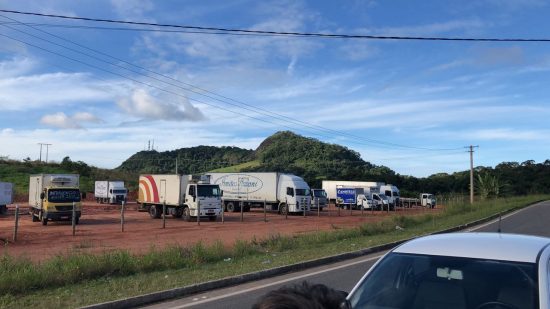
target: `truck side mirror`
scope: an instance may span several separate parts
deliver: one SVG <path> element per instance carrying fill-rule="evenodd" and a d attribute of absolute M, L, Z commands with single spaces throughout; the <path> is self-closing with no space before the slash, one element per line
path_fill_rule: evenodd
<path fill-rule="evenodd" d="M 45 196 L 45 194 L 43 193 L 40 194 L 40 199 L 43 200 Z"/>

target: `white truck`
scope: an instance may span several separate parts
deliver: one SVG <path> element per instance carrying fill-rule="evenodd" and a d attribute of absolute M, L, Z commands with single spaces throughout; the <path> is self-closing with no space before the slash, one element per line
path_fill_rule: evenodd
<path fill-rule="evenodd" d="M 95 181 L 95 186 L 94 195 L 97 203 L 120 204 L 127 199 L 127 190 L 124 186 L 124 181 Z"/>
<path fill-rule="evenodd" d="M 311 201 L 310 189 L 307 183 L 300 177 L 294 175 L 275 172 L 265 172 L 261 173 L 207 173 L 211 178 L 211 183 L 219 185 L 223 193 L 224 208 L 228 211 L 239 211 L 242 204 L 243 210 L 248 210 L 252 207 L 263 207 L 265 201 L 267 210 L 276 210 L 281 214 L 301 212 L 309 210 Z"/>
<path fill-rule="evenodd" d="M 383 182 L 357 181 L 351 181 L 329 180 L 322 180 L 322 189 L 324 189 L 330 199 L 335 200 L 337 195 L 336 188 L 360 188 L 379 187 L 386 184 Z"/>
<path fill-rule="evenodd" d="M 209 177 L 205 175 L 187 175 L 170 174 L 166 175 L 140 175 L 139 180 L 139 189 L 137 202 L 140 204 L 140 211 L 148 211 L 152 218 L 160 218 L 162 214 L 164 204 L 166 207 L 166 214 L 170 214 L 177 219 L 183 216 L 185 220 L 190 221 L 192 217 L 208 217 L 209 220 L 214 221 L 221 212 L 221 192 L 220 187 L 216 184 L 210 184 Z"/>
<path fill-rule="evenodd" d="M 425 193 L 421 193 L 420 196 L 420 201 L 422 206 L 424 207 L 431 208 L 435 208 L 436 206 L 436 198 L 432 195 L 434 194 Z"/>
<path fill-rule="evenodd" d="M 339 187 L 336 191 L 337 194 L 336 199 L 336 203 L 337 207 L 341 207 L 345 209 L 353 208 L 358 209 L 373 209 L 375 205 L 372 196 L 374 195 L 369 192 L 365 192 L 364 188 L 349 188 Z"/>
<path fill-rule="evenodd" d="M 81 193 L 79 187 L 79 174 L 40 174 L 30 176 L 29 187 L 29 202 L 30 212 L 33 222 L 41 221 L 43 225 L 47 225 L 48 220 L 72 220 L 73 209 L 74 204 L 75 218 L 75 223 L 78 224 L 82 209 L 81 198 L 85 198 L 85 193 Z"/>
<path fill-rule="evenodd" d="M 322 209 L 328 206 L 328 201 L 326 191 L 322 189 L 312 189 L 310 190 L 311 200 L 311 204 L 310 209 L 317 209 L 318 206 L 320 211 L 324 210 Z"/>
<path fill-rule="evenodd" d="M 12 203 L 13 201 L 13 184 L 8 182 L 0 182 L 0 214 L 6 214 L 7 212 L 7 205 Z"/>
<path fill-rule="evenodd" d="M 400 205 L 399 197 L 400 198 L 399 190 L 396 186 L 389 184 L 386 185 L 381 185 L 379 188 L 379 192 L 382 193 L 388 197 L 391 209 L 392 208 L 396 206 Z"/>

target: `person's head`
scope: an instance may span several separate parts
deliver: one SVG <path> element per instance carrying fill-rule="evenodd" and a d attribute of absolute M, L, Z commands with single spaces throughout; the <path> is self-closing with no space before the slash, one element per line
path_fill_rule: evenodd
<path fill-rule="evenodd" d="M 338 291 L 321 284 L 310 284 L 306 282 L 302 282 L 304 283 L 291 286 L 285 286 L 269 292 L 258 300 L 253 306 L 252 309 L 318 309 L 341 308 L 341 304 L 344 303 L 347 293 L 342 291 Z"/>

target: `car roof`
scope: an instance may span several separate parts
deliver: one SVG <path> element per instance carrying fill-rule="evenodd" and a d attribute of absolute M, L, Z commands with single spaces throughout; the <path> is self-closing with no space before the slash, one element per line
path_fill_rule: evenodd
<path fill-rule="evenodd" d="M 510 261 L 536 263 L 539 254 L 550 242 L 550 238 L 514 234 L 496 233 L 450 233 L 448 234 L 440 234 L 417 238 L 405 243 L 393 250 L 392 252 L 429 255 L 447 256 Z"/>

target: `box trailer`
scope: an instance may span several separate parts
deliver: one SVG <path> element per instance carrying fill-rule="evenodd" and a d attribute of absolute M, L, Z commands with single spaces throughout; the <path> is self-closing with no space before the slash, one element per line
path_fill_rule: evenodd
<path fill-rule="evenodd" d="M 140 175 L 139 180 L 139 189 L 137 202 L 140 204 L 140 210 L 149 212 L 151 218 L 160 218 L 163 212 L 164 206 L 166 210 L 165 214 L 169 214 L 176 218 L 184 217 L 189 222 L 193 216 L 207 217 L 212 221 L 216 220 L 217 216 L 221 213 L 221 192 L 220 187 L 216 184 L 211 184 L 207 176 L 203 175 L 186 175 L 170 174 L 168 175 Z"/>
<path fill-rule="evenodd" d="M 95 186 L 94 195 L 97 203 L 120 204 L 127 199 L 127 190 L 124 186 L 124 181 L 95 181 Z"/>
<path fill-rule="evenodd" d="M 322 187 L 327 193 L 329 199 L 335 200 L 337 195 L 336 188 L 362 188 L 375 187 L 379 187 L 385 184 L 384 182 L 360 181 L 352 181 L 330 180 L 322 180 Z"/>
<path fill-rule="evenodd" d="M 248 210 L 252 207 L 263 207 L 265 202 L 266 209 L 271 210 L 275 210 L 282 214 L 306 211 L 310 209 L 310 189 L 307 183 L 300 177 L 294 175 L 275 172 L 251 173 L 207 173 L 210 177 L 211 183 L 219 185 L 223 193 L 223 198 L 224 206 L 227 211 L 239 211 L 242 204 L 243 210 Z"/>
<path fill-rule="evenodd" d="M 12 203 L 13 201 L 13 184 L 8 182 L 0 182 L 0 214 L 6 214 L 7 212 L 7 205 Z"/>
<path fill-rule="evenodd" d="M 72 220 L 74 206 L 75 221 L 77 225 L 81 214 L 81 198 L 85 198 L 85 193 L 81 194 L 79 187 L 79 174 L 40 174 L 30 176 L 29 187 L 29 203 L 30 211 L 33 222 L 41 221 L 43 225 L 47 225 L 48 220 Z"/>

